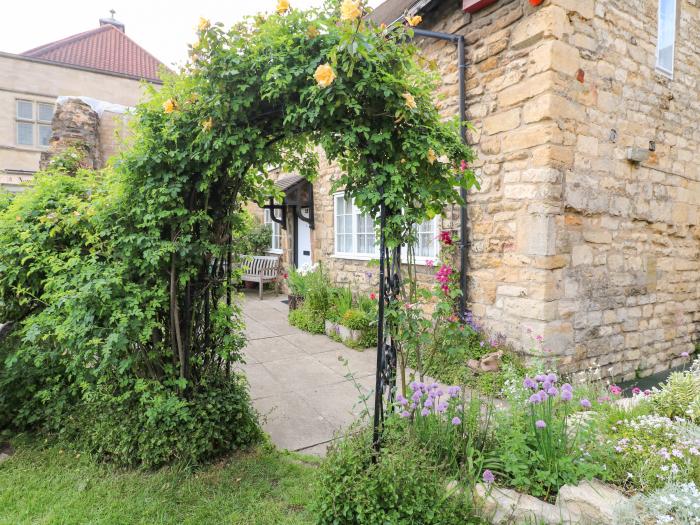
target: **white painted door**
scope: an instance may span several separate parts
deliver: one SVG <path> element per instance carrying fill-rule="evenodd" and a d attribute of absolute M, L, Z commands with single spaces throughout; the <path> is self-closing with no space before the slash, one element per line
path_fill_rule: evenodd
<path fill-rule="evenodd" d="M 297 229 L 298 233 L 297 242 L 297 253 L 298 267 L 303 267 L 312 264 L 311 247 L 311 232 L 309 224 L 306 222 L 297 218 Z"/>

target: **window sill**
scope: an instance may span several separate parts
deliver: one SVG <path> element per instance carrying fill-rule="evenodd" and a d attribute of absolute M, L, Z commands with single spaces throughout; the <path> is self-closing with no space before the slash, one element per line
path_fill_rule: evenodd
<path fill-rule="evenodd" d="M 283 250 L 281 249 L 268 249 L 266 253 L 270 254 L 279 255 L 283 254 Z"/>
<path fill-rule="evenodd" d="M 655 72 L 659 75 L 667 79 L 672 80 L 673 80 L 673 72 L 669 72 L 666 70 L 658 66 L 655 67 Z"/>
<path fill-rule="evenodd" d="M 379 255 L 373 256 L 354 254 L 335 253 L 330 258 L 336 259 L 360 261 L 379 261 Z M 414 259 L 417 266 L 431 266 L 427 262 L 432 261 L 432 267 L 439 264 L 439 258 L 417 257 Z M 407 264 L 407 259 L 402 256 L 402 263 Z"/>

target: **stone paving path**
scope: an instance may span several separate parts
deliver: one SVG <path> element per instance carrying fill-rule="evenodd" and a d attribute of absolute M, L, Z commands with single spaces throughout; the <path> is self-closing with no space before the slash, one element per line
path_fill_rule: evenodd
<path fill-rule="evenodd" d="M 281 448 L 324 456 L 327 446 L 339 432 L 352 423 L 364 408 L 360 401 L 360 391 L 365 394 L 372 392 L 374 387 L 376 360 L 376 351 L 371 349 L 359 352 L 331 340 L 325 336 L 309 334 L 289 325 L 287 320 L 288 306 L 282 302 L 286 296 L 266 293 L 263 302 L 251 294 L 245 296 L 243 308 L 249 342 L 244 352 L 246 363 L 240 366 L 250 381 L 253 404 L 263 417 L 263 426 L 275 445 Z M 350 368 L 360 388 L 345 376 Z M 348 360 L 348 368 L 344 366 L 339 357 Z"/>

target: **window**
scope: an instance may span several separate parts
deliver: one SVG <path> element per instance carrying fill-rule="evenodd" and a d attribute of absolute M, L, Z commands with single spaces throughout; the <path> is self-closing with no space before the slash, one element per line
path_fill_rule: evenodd
<path fill-rule="evenodd" d="M 50 104 L 18 99 L 16 102 L 16 126 L 17 132 L 16 141 L 18 145 L 29 146 L 48 147 L 51 135 L 51 123 L 54 111 L 54 105 Z"/>
<path fill-rule="evenodd" d="M 265 207 L 264 212 L 264 224 L 271 228 L 272 234 L 270 251 L 274 253 L 282 253 L 281 240 L 281 228 L 279 223 L 272 221 L 271 210 Z"/>
<path fill-rule="evenodd" d="M 343 258 L 366 259 L 379 257 L 379 241 L 376 236 L 374 221 L 370 216 L 361 213 L 352 200 L 346 199 L 344 194 L 335 194 L 334 199 L 335 221 L 335 255 Z M 417 241 L 414 251 L 417 263 L 423 264 L 428 260 L 437 258 L 438 252 L 438 217 L 432 220 L 424 222 L 416 227 Z"/>
<path fill-rule="evenodd" d="M 658 35 L 657 46 L 656 69 L 670 77 L 673 77 L 675 44 L 677 15 L 677 0 L 659 0 L 658 13 Z"/>

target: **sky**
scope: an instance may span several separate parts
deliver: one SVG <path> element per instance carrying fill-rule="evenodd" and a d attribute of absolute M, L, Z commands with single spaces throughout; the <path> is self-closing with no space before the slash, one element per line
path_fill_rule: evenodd
<path fill-rule="evenodd" d="M 114 17 L 125 25 L 127 35 L 161 61 L 170 66 L 184 63 L 187 56 L 187 44 L 196 41 L 195 31 L 199 18 L 203 17 L 215 22 L 222 22 L 228 26 L 241 20 L 244 16 L 262 12 L 273 12 L 278 0 L 89 0 L 67 0 L 63 2 L 44 0 L 25 1 L 4 0 L 0 20 L 0 52 L 19 53 L 47 43 L 98 27 L 100 18 L 109 18 L 112 9 L 116 12 Z M 292 8 L 321 7 L 323 0 L 291 0 Z M 370 0 L 368 4 L 376 8 L 383 0 Z"/>

